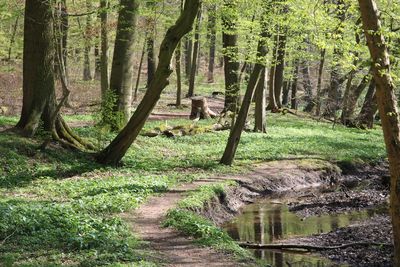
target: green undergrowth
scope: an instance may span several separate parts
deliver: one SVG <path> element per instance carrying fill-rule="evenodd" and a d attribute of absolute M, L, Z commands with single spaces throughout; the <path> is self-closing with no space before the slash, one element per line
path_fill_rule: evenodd
<path fill-rule="evenodd" d="M 209 220 L 194 212 L 194 210 L 198 210 L 204 207 L 206 203 L 217 197 L 223 196 L 229 186 L 233 186 L 237 183 L 230 181 L 219 183 L 199 187 L 196 191 L 191 193 L 184 199 L 179 202 L 177 208 L 171 209 L 167 214 L 166 219 L 163 223 L 164 227 L 172 227 L 185 234 L 186 235 L 196 238 L 196 243 L 204 246 L 208 246 L 233 255 L 239 260 L 251 260 L 252 258 L 250 253 L 241 247 L 223 230 L 214 224 Z"/>
<path fill-rule="evenodd" d="M 128 152 L 120 168 L 105 167 L 96 163 L 93 155 L 64 149 L 57 144 L 50 144 L 44 152 L 38 149 L 44 140 L 40 136 L 35 139 L 22 138 L 11 133 L 0 133 L 0 245 L 0 266 L 58 266 L 93 266 L 107 264 L 150 264 L 151 259 L 139 248 L 143 245 L 127 230 L 126 224 L 118 219 L 118 213 L 135 209 L 150 196 L 162 193 L 177 184 L 203 178 L 248 172 L 251 164 L 266 161 L 285 159 L 323 160 L 346 162 L 373 162 L 385 157 L 385 149 L 380 127 L 367 131 L 342 127 L 289 115 L 273 114 L 268 117 L 268 134 L 243 133 L 234 167 L 222 166 L 218 164 L 228 137 L 228 131 L 215 132 L 172 138 L 159 136 L 152 138 L 140 136 Z M 201 221 L 204 231 L 219 232 L 193 214 L 187 213 L 189 207 L 198 207 L 220 189 L 204 190 L 201 197 L 189 197 L 182 203 L 175 215 L 190 222 Z M 79 134 L 97 144 L 106 145 L 116 134 L 103 133 L 98 143 L 99 135 L 91 125 L 74 129 Z M 151 121 L 146 124 L 144 131 L 164 126 L 191 125 L 190 120 L 173 120 L 169 121 Z M 0 127 L 13 126 L 18 118 L 0 116 Z M 89 116 L 67 116 L 68 121 L 86 122 L 91 120 Z M 212 120 L 195 123 L 201 127 L 206 127 L 216 122 Z M 228 237 L 221 233 L 223 239 Z"/>

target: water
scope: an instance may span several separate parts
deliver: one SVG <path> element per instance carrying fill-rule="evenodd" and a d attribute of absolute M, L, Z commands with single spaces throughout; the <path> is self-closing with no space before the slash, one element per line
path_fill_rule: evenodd
<path fill-rule="evenodd" d="M 303 220 L 293 213 L 289 211 L 285 204 L 275 204 L 267 199 L 254 204 L 246 206 L 242 213 L 233 220 L 224 226 L 230 236 L 239 241 L 246 242 L 264 244 L 269 244 L 284 239 L 315 234 L 325 233 L 338 228 L 347 226 L 356 221 L 369 218 L 382 211 L 369 210 L 345 214 L 327 215 L 316 217 L 310 217 Z M 337 266 L 328 260 L 309 253 L 298 253 L 267 250 L 254 250 L 256 257 L 263 260 L 267 263 L 277 267 L 290 266 L 307 266 L 314 267 Z"/>

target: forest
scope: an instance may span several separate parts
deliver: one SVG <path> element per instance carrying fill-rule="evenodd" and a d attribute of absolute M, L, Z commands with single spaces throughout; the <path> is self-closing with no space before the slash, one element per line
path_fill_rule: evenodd
<path fill-rule="evenodd" d="M 48 267 L 59 266 L 271 266 L 275 267 L 376 266 L 400 266 L 400 121 L 399 117 L 400 73 L 400 2 L 391 0 L 14 0 L 0 0 L 0 266 Z"/>

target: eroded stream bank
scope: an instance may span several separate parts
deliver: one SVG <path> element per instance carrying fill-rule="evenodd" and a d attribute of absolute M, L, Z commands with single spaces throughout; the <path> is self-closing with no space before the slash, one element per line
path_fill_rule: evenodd
<path fill-rule="evenodd" d="M 238 179 L 239 186 L 228 190 L 226 194 L 212 201 L 201 210 L 196 211 L 226 229 L 235 240 L 266 244 L 278 241 L 294 244 L 303 244 L 319 246 L 328 246 L 358 242 L 391 243 L 391 226 L 386 210 L 388 193 L 387 164 L 381 163 L 372 165 L 354 166 L 341 164 L 337 165 L 319 161 L 296 161 L 274 162 L 262 168 L 257 168 L 255 172 L 247 177 Z M 275 266 L 338 266 L 342 265 L 359 266 L 391 266 L 392 248 L 375 246 L 359 247 L 355 246 L 344 249 L 327 250 L 316 254 L 283 253 L 279 251 L 264 250 L 255 252 L 256 256 L 266 259 L 266 262 Z M 259 200 L 265 196 L 269 200 Z"/>

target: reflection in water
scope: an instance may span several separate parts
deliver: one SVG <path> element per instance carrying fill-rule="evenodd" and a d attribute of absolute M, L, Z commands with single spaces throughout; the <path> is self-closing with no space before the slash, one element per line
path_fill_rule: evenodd
<path fill-rule="evenodd" d="M 298 236 L 306 236 L 314 234 L 325 233 L 338 228 L 347 226 L 352 222 L 368 218 L 374 216 L 378 211 L 370 210 L 359 212 L 353 212 L 349 214 L 327 215 L 316 217 L 310 217 L 303 220 L 289 211 L 287 205 L 275 204 L 267 201 L 263 201 L 246 207 L 242 214 L 232 221 L 226 224 L 225 228 L 234 239 L 244 242 L 267 244 L 280 240 Z M 318 267 L 333 266 L 329 260 L 319 258 L 308 253 L 298 253 L 267 250 L 255 250 L 254 252 L 257 258 L 265 260 L 267 263 L 277 267 L 290 266 L 313 266 Z"/>

